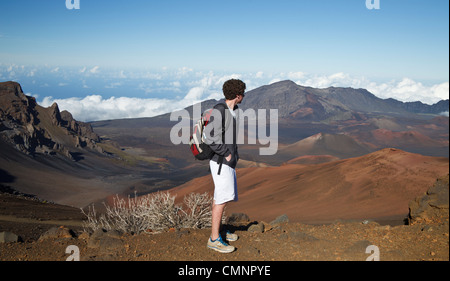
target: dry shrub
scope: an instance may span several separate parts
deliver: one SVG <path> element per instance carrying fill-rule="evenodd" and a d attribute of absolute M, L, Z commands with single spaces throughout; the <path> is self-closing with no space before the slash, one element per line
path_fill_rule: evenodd
<path fill-rule="evenodd" d="M 93 231 L 100 228 L 107 230 L 116 230 L 127 233 L 139 233 L 147 231 L 158 232 L 171 228 L 206 228 L 211 226 L 211 215 L 212 197 L 208 194 L 192 193 L 184 197 L 184 208 L 180 205 L 175 204 L 175 196 L 171 196 L 169 192 L 159 192 L 139 197 L 135 196 L 127 199 L 120 198 L 117 194 L 111 207 L 106 205 L 106 212 L 98 216 L 93 205 L 88 207 L 87 214 L 82 208 L 82 213 L 86 215 L 87 219 L 84 225 L 85 229 L 89 229 Z"/>

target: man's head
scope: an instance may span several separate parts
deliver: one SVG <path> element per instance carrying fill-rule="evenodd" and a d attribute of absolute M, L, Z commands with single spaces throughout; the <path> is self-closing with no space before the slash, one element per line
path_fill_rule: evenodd
<path fill-rule="evenodd" d="M 246 91 L 246 84 L 242 81 L 238 79 L 231 79 L 227 81 L 226 81 L 223 86 L 223 91 L 224 95 L 227 100 L 233 100 L 238 97 L 240 99 L 239 102 L 243 100 L 245 89 Z"/>

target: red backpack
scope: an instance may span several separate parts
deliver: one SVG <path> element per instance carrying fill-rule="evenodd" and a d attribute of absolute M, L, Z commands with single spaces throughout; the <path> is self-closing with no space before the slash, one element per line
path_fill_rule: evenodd
<path fill-rule="evenodd" d="M 204 160 L 211 159 L 215 152 L 211 149 L 209 145 L 205 142 L 204 129 L 208 124 L 214 108 L 212 108 L 206 111 L 205 111 L 201 118 L 197 122 L 194 126 L 193 133 L 190 137 L 189 145 L 192 153 L 197 160 Z M 225 138 L 225 117 L 222 113 L 222 140 L 224 144 Z M 218 175 L 220 172 L 223 160 L 223 156 L 219 157 L 219 162 L 220 166 Z M 225 104 L 217 104 L 225 110 Z"/>

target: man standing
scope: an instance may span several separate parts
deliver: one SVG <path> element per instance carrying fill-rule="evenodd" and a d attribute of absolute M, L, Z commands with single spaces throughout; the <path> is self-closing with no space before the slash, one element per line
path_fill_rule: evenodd
<path fill-rule="evenodd" d="M 221 238 L 220 231 L 223 213 L 227 202 L 234 201 L 238 199 L 235 167 L 239 158 L 236 141 L 237 125 L 237 113 L 238 106 L 243 100 L 246 87 L 245 83 L 237 79 L 232 79 L 225 82 L 223 86 L 223 92 L 225 99 L 220 100 L 218 104 L 213 108 L 221 113 L 215 116 L 223 118 L 220 122 L 213 122 L 214 114 L 208 126 L 214 126 L 214 135 L 206 137 L 210 140 L 210 147 L 215 152 L 210 161 L 210 168 L 214 183 L 214 199 L 212 207 L 212 228 L 211 235 L 207 243 L 207 247 L 222 253 L 230 253 L 234 251 L 235 247 L 229 245 Z M 227 231 L 226 236 L 226 241 L 236 241 L 238 236 Z"/>

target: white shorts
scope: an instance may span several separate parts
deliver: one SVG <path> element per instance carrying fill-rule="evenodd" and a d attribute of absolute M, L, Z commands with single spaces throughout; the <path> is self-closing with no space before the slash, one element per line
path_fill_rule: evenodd
<path fill-rule="evenodd" d="M 222 204 L 231 201 L 237 201 L 238 199 L 237 188 L 236 173 L 235 169 L 232 168 L 227 165 L 223 164 L 220 175 L 218 175 L 219 164 L 211 159 L 210 161 L 210 167 L 215 187 L 214 190 L 214 198 L 215 204 Z"/>

